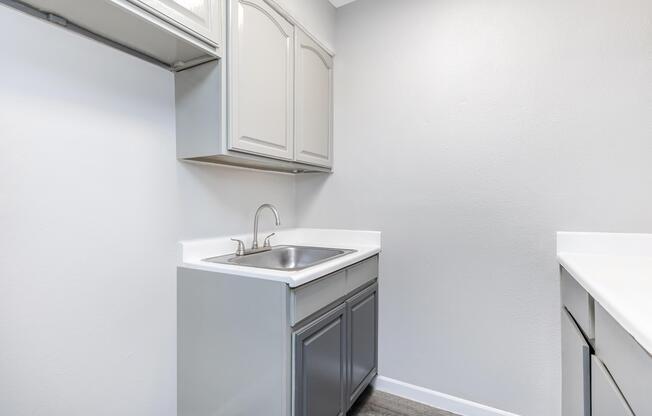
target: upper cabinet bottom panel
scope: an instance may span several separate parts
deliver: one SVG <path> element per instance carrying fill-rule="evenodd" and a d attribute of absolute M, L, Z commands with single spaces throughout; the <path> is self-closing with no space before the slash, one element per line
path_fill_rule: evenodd
<path fill-rule="evenodd" d="M 62 18 L 58 23 L 71 28 L 78 27 L 110 41 L 143 54 L 162 65 L 175 70 L 218 58 L 222 55 L 221 45 L 223 0 L 203 0 L 201 7 L 205 9 L 205 24 L 210 26 L 210 33 L 206 30 L 194 31 L 200 28 L 198 22 L 202 19 L 196 15 L 197 20 L 194 25 L 190 25 L 190 19 L 179 21 L 183 11 L 182 2 L 171 0 L 147 0 L 147 3 L 134 0 L 25 0 L 28 5 L 43 12 L 46 16 L 51 13 Z M 191 14 L 186 10 L 187 18 Z"/>
<path fill-rule="evenodd" d="M 210 44 L 217 45 L 221 44 L 223 23 L 223 11 L 222 0 L 195 0 L 191 1 L 185 0 L 128 0 L 129 2 L 142 7 L 165 20 L 186 28 L 198 37 Z"/>

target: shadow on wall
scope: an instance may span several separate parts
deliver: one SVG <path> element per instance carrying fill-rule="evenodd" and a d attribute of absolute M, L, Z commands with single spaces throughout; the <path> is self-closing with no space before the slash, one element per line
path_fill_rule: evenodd
<path fill-rule="evenodd" d="M 295 177 L 289 174 L 273 173 L 217 165 L 186 162 L 177 163 L 177 188 L 179 193 L 180 231 L 180 239 L 204 238 L 246 232 L 253 227 L 253 219 L 257 207 L 264 203 L 271 203 L 278 207 L 284 228 L 296 226 L 295 211 Z M 273 227 L 273 222 L 263 218 L 261 225 L 262 230 Z"/>
<path fill-rule="evenodd" d="M 304 189 L 308 191 L 300 193 L 301 201 L 297 200 L 295 209 L 297 209 L 297 221 L 301 226 L 305 225 L 301 223 L 301 213 L 297 207 L 301 206 L 303 210 L 311 208 L 316 203 L 318 203 L 319 197 L 329 180 L 333 180 L 336 174 L 336 173 L 329 174 L 319 173 L 307 173 L 307 174 L 296 175 L 296 185 L 297 191 L 300 189 Z M 297 199 L 300 195 L 297 193 Z"/>

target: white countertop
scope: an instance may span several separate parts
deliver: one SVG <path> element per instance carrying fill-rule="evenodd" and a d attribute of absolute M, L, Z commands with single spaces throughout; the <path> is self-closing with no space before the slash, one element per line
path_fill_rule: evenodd
<path fill-rule="evenodd" d="M 560 231 L 557 235 L 557 255 L 559 262 L 606 311 L 627 331 L 631 334 L 648 353 L 652 354 L 652 234 L 572 233 Z"/>
<path fill-rule="evenodd" d="M 351 253 L 299 271 L 283 271 L 207 262 L 203 259 L 234 253 L 237 245 L 231 238 L 244 240 L 247 246 L 251 245 L 252 234 L 233 235 L 209 239 L 183 241 L 179 243 L 179 266 L 181 267 L 261 279 L 277 281 L 286 283 L 291 287 L 299 286 L 375 255 L 381 251 L 381 233 L 377 231 L 363 231 L 296 228 L 290 229 L 273 230 L 278 234 L 272 238 L 272 245 L 295 245 L 319 247 L 325 247 L 357 250 Z M 259 237 L 260 242 L 268 233 L 260 232 Z"/>

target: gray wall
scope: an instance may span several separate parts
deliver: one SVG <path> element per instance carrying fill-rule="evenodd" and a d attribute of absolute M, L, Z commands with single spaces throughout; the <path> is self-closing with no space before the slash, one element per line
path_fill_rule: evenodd
<path fill-rule="evenodd" d="M 294 225 L 294 180 L 292 176 L 180 163 L 175 158 L 173 74 L 125 54 L 0 6 L 0 49 L 3 53 L 0 88 L 0 414 L 45 416 L 98 415 L 171 416 L 176 414 L 176 245 L 178 239 L 249 232 L 257 203 L 272 202 L 279 206 L 285 226 Z"/>
<path fill-rule="evenodd" d="M 336 31 L 335 114 L 335 174 L 330 177 L 300 177 L 297 187 L 298 222 L 304 226 L 342 227 L 383 230 L 380 314 L 380 374 L 527 416 L 560 415 L 560 363 L 558 269 L 555 260 L 555 230 L 652 232 L 652 24 L 652 3 L 647 0 L 551 0 L 467 0 L 359 0 L 338 10 Z"/>
<path fill-rule="evenodd" d="M 280 5 L 288 11 L 293 16 L 302 23 L 302 25 L 316 37 L 326 46 L 333 48 L 335 47 L 335 28 L 336 10 L 329 0 L 274 0 Z"/>
<path fill-rule="evenodd" d="M 257 208 L 264 203 L 273 203 L 279 210 L 283 229 L 295 226 L 295 180 L 292 174 L 264 173 L 250 170 L 224 167 L 216 165 L 203 165 L 187 163 L 177 163 L 177 186 L 179 197 L 180 239 L 206 238 L 233 234 L 252 233 L 254 216 Z M 261 231 L 275 228 L 273 216 L 270 212 L 264 212 L 261 217 L 260 224 Z"/>

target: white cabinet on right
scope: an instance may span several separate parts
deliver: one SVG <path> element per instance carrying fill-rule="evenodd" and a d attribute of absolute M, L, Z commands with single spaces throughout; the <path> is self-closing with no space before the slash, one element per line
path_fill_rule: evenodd
<path fill-rule="evenodd" d="M 295 159 L 301 162 L 328 167 L 332 167 L 332 158 L 333 82 L 333 58 L 313 40 L 301 30 L 297 28 L 295 59 L 296 64 L 295 75 L 296 79 L 295 136 Z"/>
<path fill-rule="evenodd" d="M 652 415 L 652 398 L 650 394 L 652 383 L 652 355 L 639 344 L 567 270 L 562 267 L 561 274 L 562 320 L 562 416 L 631 416 Z"/>

